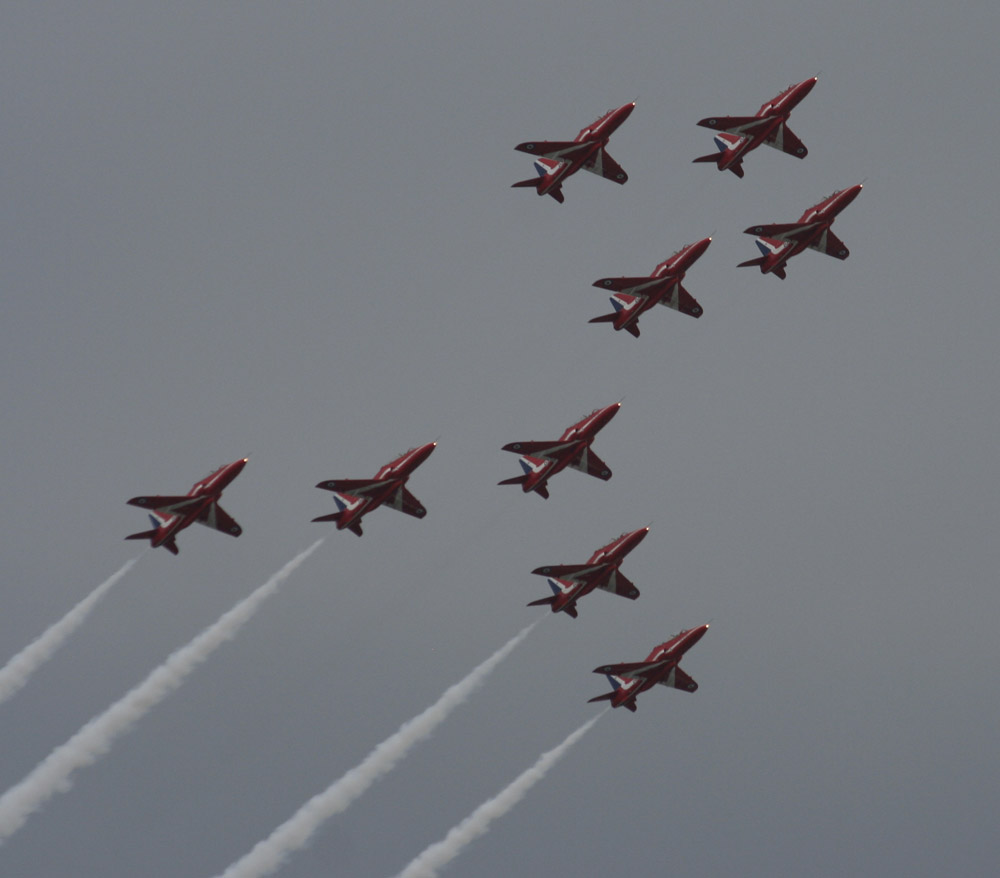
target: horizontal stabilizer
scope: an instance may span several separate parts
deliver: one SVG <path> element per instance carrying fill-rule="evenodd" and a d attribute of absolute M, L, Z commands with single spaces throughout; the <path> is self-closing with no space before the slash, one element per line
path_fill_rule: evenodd
<path fill-rule="evenodd" d="M 503 480 L 497 483 L 499 485 L 504 485 L 523 484 L 527 480 L 527 476 L 519 476 Z"/>
<path fill-rule="evenodd" d="M 739 263 L 737 267 L 761 266 L 765 260 L 765 257 L 759 257 L 761 258 L 754 259 Z"/>
<path fill-rule="evenodd" d="M 134 533 L 129 535 L 124 538 L 126 540 L 136 540 L 149 539 L 151 542 L 157 536 L 157 529 L 147 531 Z"/>
<path fill-rule="evenodd" d="M 597 702 L 608 700 L 609 702 L 614 696 L 614 691 L 588 699 L 588 703 L 592 703 Z"/>
<path fill-rule="evenodd" d="M 692 159 L 693 163 L 714 163 L 718 165 L 721 155 L 720 153 L 715 153 L 696 157 L 698 158 Z"/>
<path fill-rule="evenodd" d="M 611 313 L 592 318 L 587 322 L 592 323 L 602 323 L 609 322 L 613 323 L 617 317 L 617 312 L 613 312 Z"/>
<path fill-rule="evenodd" d="M 511 188 L 535 188 L 536 190 L 540 187 L 541 178 L 536 177 L 520 181 L 514 183 Z"/>
<path fill-rule="evenodd" d="M 554 603 L 556 599 L 556 596 L 549 596 L 528 603 L 526 606 L 535 606 L 550 605 Z"/>
<path fill-rule="evenodd" d="M 342 515 L 342 510 L 337 512 L 317 517 L 311 520 L 314 522 L 336 522 L 340 520 Z"/>

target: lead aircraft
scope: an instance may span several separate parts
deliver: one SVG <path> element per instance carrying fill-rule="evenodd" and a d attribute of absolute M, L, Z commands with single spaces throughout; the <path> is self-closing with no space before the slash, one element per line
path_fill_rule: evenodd
<path fill-rule="evenodd" d="M 636 696 L 658 684 L 688 692 L 695 692 L 699 685 L 679 667 L 679 662 L 690 648 L 701 639 L 710 625 L 706 624 L 696 628 L 684 630 L 654 649 L 644 662 L 615 664 L 598 667 L 593 672 L 605 674 L 614 689 L 610 692 L 590 699 L 588 703 L 609 700 L 613 708 L 624 707 L 633 712 L 637 711 Z"/>
<path fill-rule="evenodd" d="M 633 600 L 637 599 L 640 593 L 633 583 L 618 571 L 622 561 L 648 534 L 649 527 L 625 533 L 607 545 L 594 552 L 586 564 L 578 565 L 561 565 L 539 567 L 531 572 L 536 575 L 546 576 L 554 595 L 530 602 L 528 606 L 549 605 L 553 613 L 564 612 L 573 618 L 579 617 L 576 605 L 578 599 L 598 588 Z"/>
<path fill-rule="evenodd" d="M 640 333 L 638 322 L 639 316 L 656 305 L 660 304 L 697 318 L 704 312 L 699 304 L 681 284 L 686 272 L 706 251 L 712 240 L 710 237 L 684 247 L 657 266 L 649 277 L 631 277 L 605 278 L 594 282 L 592 286 L 616 291 L 610 299 L 615 312 L 590 319 L 590 323 L 611 322 L 616 331 L 624 329 L 638 339 Z"/>
<path fill-rule="evenodd" d="M 149 517 L 154 529 L 127 535 L 126 540 L 149 539 L 152 548 L 162 546 L 175 555 L 180 553 L 175 539 L 178 532 L 196 522 L 236 537 L 241 535 L 242 529 L 238 523 L 218 505 L 223 491 L 245 467 L 247 459 L 242 459 L 221 467 L 196 483 L 186 495 L 158 495 L 134 497 L 126 502 L 131 505 L 151 510 Z"/>
<path fill-rule="evenodd" d="M 772 273 L 782 279 L 786 279 L 786 266 L 789 259 L 808 248 L 842 260 L 849 257 L 849 249 L 830 229 L 837 215 L 860 194 L 863 184 L 858 184 L 843 190 L 839 190 L 804 212 L 797 223 L 760 225 L 747 228 L 744 233 L 758 236 L 756 243 L 763 256 L 740 263 L 739 267 L 758 266 L 762 273 Z"/>
<path fill-rule="evenodd" d="M 698 122 L 699 126 L 720 131 L 714 138 L 719 152 L 697 157 L 694 162 L 715 162 L 720 171 L 729 170 L 741 178 L 745 175 L 741 164 L 746 154 L 763 143 L 801 159 L 809 153 L 802 141 L 786 126 L 792 109 L 812 90 L 818 78 L 814 77 L 790 86 L 774 98 L 762 105 L 755 116 L 709 117 Z"/>
<path fill-rule="evenodd" d="M 502 450 L 521 454 L 520 463 L 525 475 L 500 481 L 500 485 L 519 484 L 525 493 L 532 491 L 547 499 L 549 495 L 547 483 L 550 478 L 568 466 L 605 481 L 613 475 L 608 467 L 591 449 L 591 444 L 596 435 L 617 413 L 622 403 L 618 402 L 604 408 L 598 409 L 565 430 L 558 441 L 543 441 L 517 442 L 505 445 Z"/>
<path fill-rule="evenodd" d="M 535 188 L 538 195 L 549 195 L 561 204 L 565 201 L 561 186 L 563 181 L 581 168 L 623 185 L 629 177 L 618 163 L 607 153 L 606 147 L 611 135 L 628 117 L 635 108 L 634 101 L 606 113 L 589 126 L 581 130 L 573 141 L 561 142 L 532 141 L 519 144 L 514 149 L 540 157 L 534 163 L 538 176 L 512 184 L 512 188 Z"/>
<path fill-rule="evenodd" d="M 314 518 L 314 522 L 334 521 L 338 530 L 348 529 L 360 537 L 362 533 L 361 518 L 382 504 L 418 518 L 426 516 L 426 509 L 405 486 L 412 472 L 430 456 L 436 446 L 436 441 L 412 449 L 380 468 L 372 479 L 363 480 L 353 479 L 330 480 L 318 483 L 315 487 L 333 492 L 333 498 L 338 508 L 338 512 Z"/>

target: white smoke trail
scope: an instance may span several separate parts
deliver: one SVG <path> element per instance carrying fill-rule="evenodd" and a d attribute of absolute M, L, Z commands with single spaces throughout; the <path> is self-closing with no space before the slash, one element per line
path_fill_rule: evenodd
<path fill-rule="evenodd" d="M 127 562 L 115 573 L 74 606 L 62 619 L 55 623 L 8 661 L 0 671 L 0 705 L 27 684 L 32 673 L 45 662 L 50 659 L 68 638 L 83 622 L 97 603 L 134 565 L 139 559 L 135 558 Z"/>
<path fill-rule="evenodd" d="M 0 844 L 21 828 L 31 814 L 55 793 L 67 791 L 71 785 L 70 775 L 77 769 L 94 763 L 109 750 L 115 741 L 175 689 L 222 644 L 236 635 L 266 599 L 275 593 L 280 584 L 323 543 L 321 538 L 289 562 L 268 580 L 183 647 L 173 653 L 142 682 L 100 714 L 92 719 L 64 744 L 56 748 L 23 780 L 0 796 Z"/>
<path fill-rule="evenodd" d="M 498 794 L 478 807 L 475 811 L 450 831 L 443 840 L 428 847 L 420 854 L 399 874 L 398 878 L 436 878 L 439 869 L 456 857 L 471 842 L 488 831 L 492 821 L 506 814 L 550 769 L 603 715 L 606 709 L 574 732 L 555 748 L 542 754 L 535 764 L 524 772 Z"/>
<path fill-rule="evenodd" d="M 221 878 L 257 878 L 270 874 L 280 867 L 290 853 L 305 846 L 314 833 L 327 819 L 345 810 L 380 777 L 390 771 L 409 751 L 415 744 L 424 739 L 481 685 L 496 666 L 523 641 L 540 620 L 536 620 L 458 682 L 445 691 L 437 701 L 417 716 L 403 724 L 398 731 L 380 744 L 358 765 L 325 790 L 311 798 L 291 817 L 240 859 L 231 864 Z"/>

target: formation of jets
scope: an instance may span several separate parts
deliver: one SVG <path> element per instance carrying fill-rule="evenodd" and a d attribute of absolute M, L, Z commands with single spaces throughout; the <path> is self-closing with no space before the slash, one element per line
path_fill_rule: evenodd
<path fill-rule="evenodd" d="M 629 176 L 606 151 L 610 137 L 634 111 L 634 101 L 605 113 L 570 141 L 532 141 L 519 144 L 515 149 L 535 156 L 536 177 L 513 184 L 565 202 L 562 186 L 580 168 L 623 185 Z M 699 319 L 704 309 L 683 286 L 684 275 L 712 244 L 710 236 L 684 247 L 658 265 L 648 277 L 608 277 L 592 284 L 611 293 L 613 312 L 590 319 L 590 323 L 611 323 L 616 331 L 624 330 L 639 338 L 638 318 L 658 304 Z M 800 159 L 808 155 L 805 145 L 787 126 L 790 113 L 817 83 L 814 77 L 788 87 L 751 116 L 708 117 L 697 124 L 715 130 L 716 153 L 695 158 L 744 178 L 743 162 L 747 154 L 763 143 Z M 500 481 L 549 498 L 548 480 L 568 467 L 607 482 L 613 473 L 591 447 L 596 436 L 620 410 L 621 402 L 597 409 L 565 430 L 558 440 L 515 442 L 502 447 L 518 455 L 523 474 Z M 126 502 L 149 511 L 153 529 L 126 536 L 178 554 L 177 533 L 196 522 L 237 537 L 243 530 L 219 504 L 223 490 L 239 475 L 248 460 L 244 459 L 225 465 L 195 484 L 186 495 L 138 496 Z M 427 511 L 406 486 L 411 474 L 434 452 L 436 441 L 412 449 L 381 467 L 372 479 L 337 479 L 320 482 L 315 487 L 332 492 L 338 511 L 312 519 L 316 522 L 330 522 L 361 537 L 363 517 L 382 505 L 422 519 Z M 756 237 L 761 257 L 741 263 L 785 279 L 787 261 L 807 248 L 844 260 L 850 251 L 831 230 L 835 217 L 860 194 L 862 183 L 836 192 L 804 212 L 796 223 L 755 225 L 745 230 Z M 541 566 L 531 572 L 545 578 L 553 594 L 528 603 L 578 618 L 577 602 L 596 588 L 636 601 L 640 590 L 619 571 L 623 560 L 648 535 L 649 527 L 625 533 L 593 553 L 585 564 Z M 709 625 L 683 630 L 655 648 L 644 661 L 606 665 L 594 670 L 607 676 L 613 691 L 591 699 L 636 711 L 636 696 L 658 684 L 693 693 L 699 685 L 678 666 L 683 656 L 707 632 Z"/>

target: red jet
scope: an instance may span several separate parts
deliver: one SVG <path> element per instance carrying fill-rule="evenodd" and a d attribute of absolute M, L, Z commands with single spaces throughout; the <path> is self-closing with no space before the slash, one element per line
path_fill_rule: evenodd
<path fill-rule="evenodd" d="M 590 699 L 587 703 L 608 700 L 614 708 L 623 706 L 635 713 L 637 695 L 658 684 L 689 692 L 697 691 L 698 684 L 679 667 L 679 662 L 690 648 L 701 639 L 710 625 L 706 624 L 699 627 L 682 631 L 653 650 L 644 662 L 609 665 L 596 668 L 594 673 L 606 674 L 614 691 Z"/>
<path fill-rule="evenodd" d="M 576 619 L 578 615 L 576 601 L 597 588 L 634 600 L 641 594 L 631 581 L 618 571 L 623 559 L 648 535 L 649 527 L 637 531 L 625 533 L 594 553 L 585 565 L 544 566 L 533 570 L 533 574 L 547 577 L 553 596 L 529 602 L 528 606 L 550 605 L 553 614 L 562 611 Z"/>
<path fill-rule="evenodd" d="M 837 215 L 858 196 L 862 189 L 862 183 L 836 192 L 807 210 L 796 223 L 761 225 L 750 227 L 744 233 L 758 236 L 757 245 L 764 256 L 743 262 L 739 266 L 759 266 L 762 273 L 772 273 L 785 280 L 787 260 L 806 249 L 810 248 L 842 260 L 848 258 L 849 250 L 844 244 L 830 229 Z"/>
<path fill-rule="evenodd" d="M 361 518 L 382 504 L 418 518 L 426 516 L 426 509 L 405 487 L 407 480 L 415 469 L 427 459 L 436 447 L 435 441 L 408 451 L 403 455 L 380 468 L 372 480 L 345 479 L 325 481 L 317 484 L 317 488 L 332 491 L 334 500 L 340 511 L 315 518 L 314 522 L 335 521 L 338 530 L 349 529 L 358 536 L 362 536 Z"/>
<path fill-rule="evenodd" d="M 154 529 L 129 535 L 125 539 L 130 540 L 149 539 L 152 547 L 162 546 L 175 555 L 180 553 L 175 539 L 178 532 L 196 522 L 236 537 L 241 535 L 242 529 L 238 523 L 218 505 L 223 491 L 245 467 L 247 459 L 242 459 L 221 467 L 194 485 L 186 495 L 140 496 L 128 500 L 127 504 L 152 510 L 155 514 L 149 514 Z"/>
<path fill-rule="evenodd" d="M 754 117 L 710 117 L 699 121 L 697 125 L 723 132 L 715 136 L 715 142 L 720 152 L 695 158 L 694 162 L 715 162 L 720 171 L 729 170 L 741 178 L 745 175 L 741 164 L 746 154 L 763 143 L 802 159 L 808 154 L 808 150 L 795 134 L 787 126 L 787 121 L 792 109 L 809 93 L 818 80 L 814 77 L 791 86 L 771 100 L 762 105 Z"/>
<path fill-rule="evenodd" d="M 609 467 L 589 448 L 596 435 L 617 413 L 622 403 L 618 402 L 607 407 L 596 410 L 566 430 L 558 441 L 544 441 L 516 442 L 505 445 L 502 450 L 521 454 L 520 464 L 526 475 L 503 480 L 497 484 L 520 484 L 524 492 L 534 491 L 544 498 L 549 498 L 547 480 L 568 466 L 605 481 L 612 477 Z"/>
<path fill-rule="evenodd" d="M 710 237 L 683 248 L 657 266 L 648 278 L 636 277 L 605 278 L 594 282 L 593 286 L 616 291 L 611 300 L 615 312 L 590 319 L 590 323 L 611 322 L 616 331 L 624 329 L 638 338 L 640 334 L 638 320 L 641 314 L 660 304 L 697 318 L 703 314 L 702 308 L 681 283 L 691 265 L 701 257 L 711 242 Z"/>
<path fill-rule="evenodd" d="M 513 187 L 535 188 L 539 195 L 550 195 L 560 203 L 565 202 L 561 187 L 565 179 L 581 168 L 623 185 L 629 177 L 618 163 L 605 151 L 610 135 L 628 118 L 635 107 L 635 101 L 608 112 L 580 132 L 572 142 L 528 142 L 517 145 L 516 150 L 539 156 L 535 163 L 538 177 L 514 183 Z"/>

